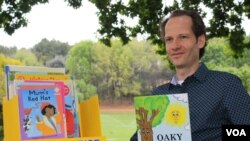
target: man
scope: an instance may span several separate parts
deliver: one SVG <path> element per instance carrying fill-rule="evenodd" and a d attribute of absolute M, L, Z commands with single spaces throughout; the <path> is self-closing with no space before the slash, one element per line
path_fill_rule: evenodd
<path fill-rule="evenodd" d="M 183 93 L 188 93 L 192 139 L 194 141 L 220 141 L 222 137 L 221 126 L 228 124 L 246 124 L 250 125 L 250 97 L 237 76 L 225 72 L 213 71 L 208 69 L 204 63 L 200 62 L 200 58 L 203 56 L 206 43 L 205 25 L 201 17 L 196 12 L 183 10 L 177 10 L 172 13 L 169 18 L 163 19 L 161 26 L 162 39 L 164 40 L 166 50 L 169 59 L 175 67 L 176 75 L 172 78 L 171 82 L 158 87 L 152 91 L 154 95 L 162 94 Z M 131 137 L 131 141 L 137 141 L 137 135 L 135 134 Z"/>

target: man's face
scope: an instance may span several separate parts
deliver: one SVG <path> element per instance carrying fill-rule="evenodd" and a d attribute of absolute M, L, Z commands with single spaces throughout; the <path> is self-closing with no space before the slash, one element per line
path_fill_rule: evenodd
<path fill-rule="evenodd" d="M 176 17 L 170 18 L 165 27 L 165 45 L 168 56 L 170 60 L 174 65 L 177 68 L 182 68 L 193 67 L 193 66 L 198 64 L 199 62 L 199 52 L 200 48 L 204 47 L 205 41 L 205 36 L 202 35 L 197 38 L 199 39 L 196 39 L 195 35 L 192 30 L 192 19 L 188 16 L 180 16 Z"/>

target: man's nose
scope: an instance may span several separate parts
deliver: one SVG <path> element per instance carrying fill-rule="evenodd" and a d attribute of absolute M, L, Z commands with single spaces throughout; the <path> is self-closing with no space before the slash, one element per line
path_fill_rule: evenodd
<path fill-rule="evenodd" d="M 180 48 L 181 46 L 181 45 L 180 41 L 176 38 L 175 40 L 174 38 L 171 46 L 173 47 L 171 49 L 175 50 Z"/>

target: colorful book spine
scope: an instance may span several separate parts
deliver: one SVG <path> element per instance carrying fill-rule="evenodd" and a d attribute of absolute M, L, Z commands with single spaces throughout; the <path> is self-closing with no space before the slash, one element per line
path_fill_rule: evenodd
<path fill-rule="evenodd" d="M 65 74 L 65 68 L 52 68 L 46 67 L 28 66 L 22 66 L 10 65 L 6 65 L 4 68 L 5 74 L 6 94 L 7 100 L 9 100 L 15 95 L 13 90 L 14 90 L 13 82 L 15 75 L 16 74 L 20 73 L 25 74 Z"/>

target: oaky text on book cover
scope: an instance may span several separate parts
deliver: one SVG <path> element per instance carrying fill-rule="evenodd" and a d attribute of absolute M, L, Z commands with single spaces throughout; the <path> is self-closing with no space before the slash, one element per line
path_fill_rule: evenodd
<path fill-rule="evenodd" d="M 188 98 L 187 93 L 180 94 L 161 95 L 147 96 L 140 96 L 134 98 L 136 117 L 138 141 L 163 141 L 170 140 L 187 141 L 191 141 L 191 129 L 189 113 L 189 109 Z"/>

